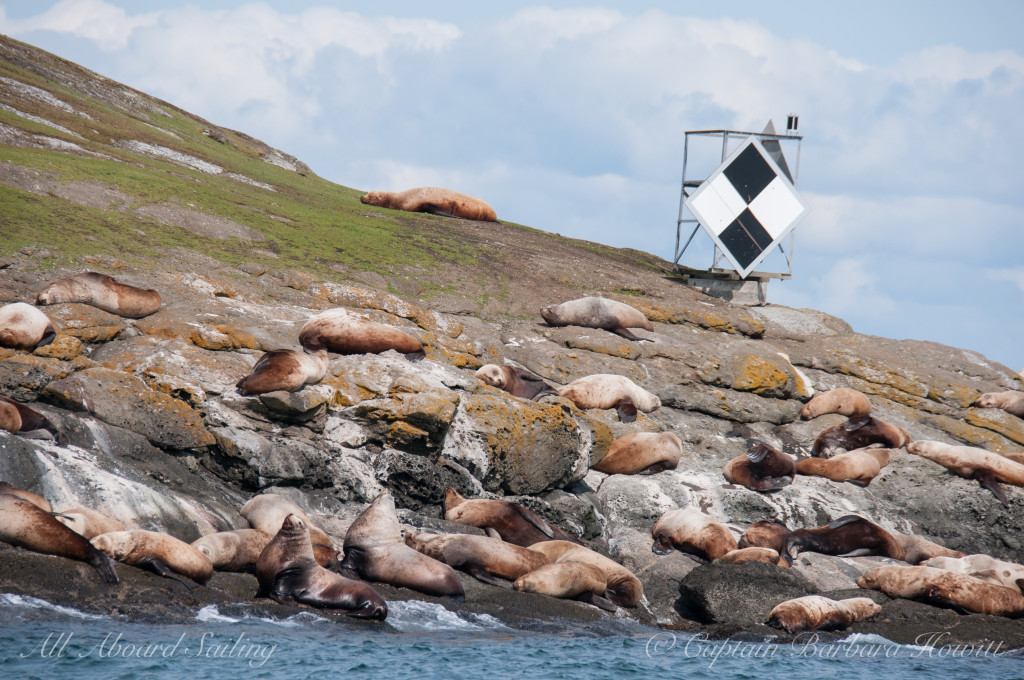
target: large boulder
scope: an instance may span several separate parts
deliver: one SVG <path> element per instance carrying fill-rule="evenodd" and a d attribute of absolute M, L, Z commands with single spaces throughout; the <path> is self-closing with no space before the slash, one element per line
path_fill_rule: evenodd
<path fill-rule="evenodd" d="M 774 607 L 785 600 L 817 593 L 818 589 L 808 580 L 794 571 L 770 564 L 755 562 L 742 564 L 706 564 L 698 566 L 683 577 L 679 584 L 679 597 L 675 605 L 677 612 L 684 618 L 707 624 L 729 623 L 746 626 L 763 624 Z"/>

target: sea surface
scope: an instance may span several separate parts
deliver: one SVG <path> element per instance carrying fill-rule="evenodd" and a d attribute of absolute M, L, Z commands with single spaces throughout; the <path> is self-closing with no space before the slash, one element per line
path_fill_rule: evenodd
<path fill-rule="evenodd" d="M 553 621 L 540 623 L 531 631 L 511 629 L 488 615 L 457 615 L 440 606 L 421 602 L 390 602 L 387 624 L 330 620 L 314 614 L 300 614 L 283 620 L 223 614 L 213 605 L 201 609 L 191 624 L 144 624 L 88 614 L 29 597 L 0 594 L 0 679 L 103 679 L 176 680 L 377 678 L 423 680 L 494 678 L 550 679 L 691 678 L 784 678 L 790 680 L 905 678 L 993 680 L 1024 678 L 1024 655 L 1004 650 L 897 645 L 877 636 L 856 636 L 841 642 L 827 642 L 810 634 L 799 644 L 786 645 L 740 640 L 714 640 L 642 627 L 623 618 L 594 625 Z"/>

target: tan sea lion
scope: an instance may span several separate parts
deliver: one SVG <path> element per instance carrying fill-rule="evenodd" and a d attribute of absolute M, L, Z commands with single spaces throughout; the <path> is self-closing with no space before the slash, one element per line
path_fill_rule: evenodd
<path fill-rule="evenodd" d="M 848 417 L 867 416 L 872 412 L 872 406 L 867 397 L 856 389 L 841 387 L 817 394 L 801 409 L 800 416 L 803 420 L 809 420 L 824 414 L 837 413 Z"/>
<path fill-rule="evenodd" d="M 516 579 L 512 588 L 518 591 L 536 593 L 558 598 L 579 600 L 609 611 L 615 611 L 617 607 L 604 597 L 607 587 L 607 580 L 603 571 L 594 565 L 576 561 L 567 561 L 544 565 Z"/>
<path fill-rule="evenodd" d="M 238 572 L 254 570 L 264 548 L 272 540 L 272 536 L 256 529 L 242 529 L 209 534 L 193 541 L 191 545 L 209 558 L 214 569 L 219 571 Z"/>
<path fill-rule="evenodd" d="M 37 297 L 36 304 L 41 306 L 65 303 L 84 303 L 118 316 L 130 318 L 142 318 L 157 311 L 161 303 L 161 296 L 156 290 L 140 288 L 117 282 L 113 277 L 95 272 L 85 272 L 61 279 L 48 285 Z"/>
<path fill-rule="evenodd" d="M 979 408 L 996 408 L 1001 409 L 1015 416 L 1024 418 L 1024 392 L 1012 391 L 1006 391 L 995 393 L 983 393 L 972 405 Z"/>
<path fill-rule="evenodd" d="M 0 396 L 0 428 L 13 433 L 26 433 L 38 430 L 43 430 L 50 433 L 59 446 L 67 445 L 68 439 L 48 418 L 41 413 L 21 403 L 4 396 Z M 12 411 L 17 413 L 17 418 L 12 417 Z M 10 428 L 16 425 L 16 429 Z"/>
<path fill-rule="evenodd" d="M 0 347 L 6 347 L 15 349 L 30 350 L 52 343 L 56 335 L 56 330 L 48 317 L 34 306 L 25 303 L 17 302 L 0 307 Z"/>
<path fill-rule="evenodd" d="M 880 590 L 890 596 L 908 599 L 918 599 L 934 605 L 951 608 L 961 613 L 977 613 L 1016 618 L 1024 616 L 1024 597 L 1021 593 L 1024 579 L 1017 579 L 1016 588 L 996 584 L 968 575 L 922 566 L 893 567 L 885 566 L 870 570 L 857 579 L 858 585 L 863 588 Z"/>
<path fill-rule="evenodd" d="M 359 199 L 363 204 L 403 211 L 426 213 L 471 220 L 497 222 L 496 213 L 490 205 L 478 198 L 447 189 L 434 187 L 420 187 L 397 192 L 383 191 L 370 191 Z"/>
<path fill-rule="evenodd" d="M 920 566 L 885 565 L 868 570 L 855 580 L 857 584 L 861 588 L 881 591 L 891 597 L 906 599 L 912 599 L 924 593 L 927 588 L 927 583 L 933 578 L 945 573 L 942 569 Z"/>
<path fill-rule="evenodd" d="M 836 482 L 848 482 L 865 488 L 890 461 L 893 450 L 885 448 L 875 448 L 869 447 L 845 452 L 826 458 L 806 457 L 797 461 L 796 469 L 799 474 L 824 477 Z"/>
<path fill-rule="evenodd" d="M 0 481 L 0 494 L 12 495 L 32 503 L 46 512 L 52 512 L 52 505 L 43 497 L 30 491 L 13 486 L 6 482 Z"/>
<path fill-rule="evenodd" d="M 638 410 L 648 412 L 660 409 L 661 403 L 658 397 L 640 387 L 627 377 L 610 374 L 595 374 L 580 378 L 557 390 L 560 395 L 572 401 L 580 408 L 616 409 L 622 422 L 634 422 Z"/>
<path fill-rule="evenodd" d="M 901 559 L 909 564 L 916 565 L 935 557 L 948 557 L 953 558 L 962 557 L 964 553 L 946 548 L 938 544 L 919 536 L 890 532 L 904 554 Z"/>
<path fill-rule="evenodd" d="M 102 534 L 126 530 L 123 523 L 94 510 L 83 507 L 74 507 L 54 514 L 55 518 L 87 539 L 91 539 Z"/>
<path fill-rule="evenodd" d="M 308 530 L 304 521 L 296 515 L 289 515 L 283 520 L 281 528 L 260 554 L 255 568 L 259 587 L 255 597 L 266 597 L 283 604 L 300 603 L 319 608 L 340 610 L 345 614 L 353 617 L 383 620 L 387 615 L 387 606 L 379 594 L 369 585 L 329 571 L 320 566 L 314 558 Z"/>
<path fill-rule="evenodd" d="M 285 518 L 290 514 L 294 514 L 303 520 L 310 534 L 314 549 L 318 545 L 328 546 L 333 550 L 333 543 L 330 537 L 321 529 L 313 524 L 302 509 L 284 497 L 276 494 L 266 493 L 255 496 L 246 503 L 240 511 L 241 516 L 247 520 L 251 528 L 261 531 L 267 535 L 274 536 L 280 529 Z"/>
<path fill-rule="evenodd" d="M 634 607 L 643 595 L 643 587 L 639 579 L 629 570 L 613 560 L 583 546 L 563 540 L 551 540 L 535 544 L 531 549 L 541 553 L 546 556 L 551 563 L 566 562 L 582 562 L 596 567 L 602 571 L 608 584 L 604 596 L 614 604 L 624 607 Z"/>
<path fill-rule="evenodd" d="M 727 527 L 694 508 L 678 508 L 665 513 L 653 527 L 652 532 L 654 539 L 653 552 L 660 555 L 668 554 L 677 549 L 705 560 L 712 561 L 737 548 L 737 542 Z"/>
<path fill-rule="evenodd" d="M 511 581 L 548 563 L 547 557 L 537 552 L 493 537 L 462 534 L 439 535 L 420 532 L 406 531 L 404 538 L 406 545 L 453 568 L 464 571 L 481 581 L 493 585 L 502 585 L 498 578 Z"/>
<path fill-rule="evenodd" d="M 793 457 L 766 444 L 758 442 L 751 446 L 745 454 L 730 460 L 722 472 L 728 482 L 741 485 L 756 491 L 776 491 L 791 484 L 795 476 L 797 468 Z"/>
<path fill-rule="evenodd" d="M 791 563 L 801 552 L 815 552 L 823 554 L 840 556 L 863 555 L 878 555 L 903 560 L 903 555 L 901 547 L 890 533 L 878 525 L 856 515 L 848 515 L 835 520 L 824 526 L 808 529 L 796 529 L 787 536 L 781 556 Z"/>
<path fill-rule="evenodd" d="M 513 396 L 531 400 L 534 400 L 546 395 L 558 395 L 557 391 L 539 376 L 523 368 L 514 366 L 491 364 L 486 364 L 475 372 L 474 377 L 489 385 L 504 390 Z"/>
<path fill-rule="evenodd" d="M 947 556 L 938 556 L 930 558 L 922 562 L 922 566 L 926 566 L 956 573 L 961 573 L 970 575 L 1009 587 L 1018 588 L 1018 581 L 1024 578 L 1024 565 L 997 559 L 985 554 L 974 554 L 957 557 Z"/>
<path fill-rule="evenodd" d="M 281 390 L 292 392 L 302 389 L 305 385 L 318 383 L 324 378 L 328 370 L 329 360 L 326 349 L 310 353 L 287 349 L 268 351 L 259 358 L 248 375 L 237 382 L 236 387 L 241 395 L 261 394 Z"/>
<path fill-rule="evenodd" d="M 600 297 L 586 297 L 542 308 L 541 315 L 548 324 L 554 326 L 565 326 L 569 325 L 608 330 L 625 338 L 638 341 L 645 340 L 632 333 L 628 328 L 640 328 L 653 332 L 653 325 L 643 313 L 625 303 Z"/>
<path fill-rule="evenodd" d="M 739 549 L 751 547 L 761 547 L 773 549 L 781 555 L 784 549 L 785 541 L 791 531 L 782 522 L 773 519 L 758 521 L 752 524 L 741 536 L 737 544 Z"/>
<path fill-rule="evenodd" d="M 812 449 L 814 457 L 829 458 L 836 454 L 869 447 L 874 444 L 879 444 L 886 448 L 899 448 L 908 444 L 911 440 L 909 433 L 901 427 L 872 416 L 856 416 L 843 423 L 824 429 L 815 439 Z"/>
<path fill-rule="evenodd" d="M 978 480 L 981 486 L 989 490 L 1004 506 L 1009 507 L 1009 502 L 1001 483 L 1024 487 L 1024 464 L 1018 463 L 1003 456 L 975 447 L 949 445 L 935 441 L 917 441 L 907 445 L 907 451 L 937 463 L 964 478 Z"/>
<path fill-rule="evenodd" d="M 770 626 L 783 629 L 792 634 L 813 630 L 831 631 L 844 629 L 852 623 L 866 619 L 880 612 L 882 607 L 865 597 L 834 600 L 816 595 L 811 595 L 785 601 L 773 608 L 766 623 Z"/>
<path fill-rule="evenodd" d="M 344 547 L 344 558 L 341 564 L 342 573 L 348 575 L 357 574 L 364 579 L 408 588 L 431 595 L 464 597 L 464 588 L 451 567 L 411 548 L 404 542 L 392 494 L 386 490 L 381 492 L 362 514 L 353 522 L 345 536 Z"/>
<path fill-rule="evenodd" d="M 363 319 L 344 309 L 332 309 L 312 317 L 300 328 L 299 339 L 303 347 L 312 353 L 323 349 L 333 353 L 345 355 L 367 353 L 379 353 L 393 349 L 412 360 L 418 360 L 425 356 L 422 344 L 418 339 L 399 329 L 385 324 L 373 322 Z"/>
<path fill-rule="evenodd" d="M 579 544 L 579 540 L 560 528 L 547 522 L 530 510 L 518 504 L 506 501 L 487 499 L 465 499 L 452 488 L 448 487 L 445 494 L 444 504 L 445 518 L 454 521 L 485 530 L 489 536 L 523 547 L 530 547 L 539 542 L 558 539 Z"/>
<path fill-rule="evenodd" d="M 678 436 L 671 432 L 651 433 L 641 432 L 624 436 L 613 441 L 606 456 L 592 468 L 608 474 L 651 474 L 676 468 L 683 453 L 682 443 Z"/>
<path fill-rule="evenodd" d="M 729 564 L 742 564 L 750 562 L 762 562 L 772 564 L 779 564 L 780 554 L 774 549 L 762 547 L 747 547 L 745 548 L 738 548 L 728 552 L 713 561 L 716 563 Z"/>
<path fill-rule="evenodd" d="M 120 582 L 109 559 L 86 539 L 55 519 L 52 514 L 29 501 L 9 493 L 0 493 L 0 541 L 41 553 L 60 556 L 85 562 L 96 568 L 105 582 L 113 584 Z"/>
<path fill-rule="evenodd" d="M 0 429 L 15 434 L 20 431 L 22 423 L 19 410 L 11 401 L 4 399 L 0 399 Z"/>
<path fill-rule="evenodd" d="M 150 570 L 162 576 L 184 582 L 177 578 L 178 574 L 185 576 L 201 584 L 205 584 L 213 574 L 212 564 L 207 556 L 192 546 L 170 535 L 154 531 L 136 530 L 127 530 L 101 534 L 91 539 L 91 543 L 99 550 L 112 559 L 144 569 Z"/>

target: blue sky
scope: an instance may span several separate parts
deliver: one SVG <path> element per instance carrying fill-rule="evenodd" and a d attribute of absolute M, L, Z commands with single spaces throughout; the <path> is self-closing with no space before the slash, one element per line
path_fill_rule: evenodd
<path fill-rule="evenodd" d="M 812 210 L 796 231 L 794 278 L 769 284 L 769 301 L 834 313 L 865 334 L 935 341 L 976 351 L 1015 370 L 1024 369 L 1024 171 L 1024 135 L 1019 127 L 1024 106 L 1024 2 L 643 2 L 544 3 L 424 2 L 130 2 L 126 0 L 0 1 L 0 31 L 180 106 L 221 126 L 241 130 L 300 158 L 326 179 L 360 189 L 397 189 L 429 185 L 445 186 L 487 199 L 504 219 L 575 237 L 650 251 L 670 260 L 674 245 L 684 131 L 711 128 L 760 130 L 770 118 L 781 128 L 788 112 L 800 113 L 800 192 Z M 711 265 L 711 241 L 701 233 L 683 262 L 696 268 Z M 775 256 L 762 269 L 785 267 Z"/>

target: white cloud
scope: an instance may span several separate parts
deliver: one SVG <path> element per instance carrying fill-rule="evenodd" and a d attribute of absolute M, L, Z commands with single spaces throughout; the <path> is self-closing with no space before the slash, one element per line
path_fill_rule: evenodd
<path fill-rule="evenodd" d="M 70 34 L 96 42 L 101 49 L 109 51 L 123 49 L 136 29 L 154 24 L 158 20 L 159 12 L 139 14 L 131 17 L 122 9 L 101 0 L 61 0 L 47 11 L 37 16 L 22 20 L 7 19 L 4 15 L 0 31 L 13 36 L 39 31 L 51 31 Z"/>
<path fill-rule="evenodd" d="M 986 271 L 985 275 L 992 280 L 1000 282 L 1008 282 L 1016 286 L 1024 296 L 1024 267 L 1017 267 L 1008 269 L 991 269 Z"/>

